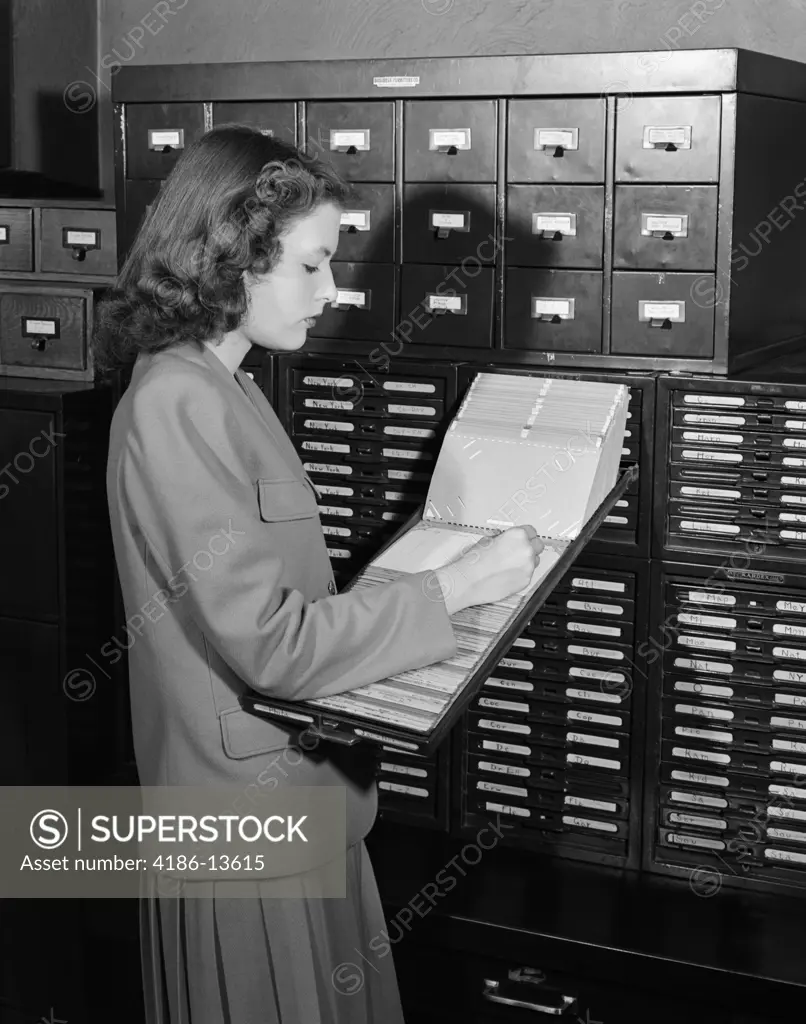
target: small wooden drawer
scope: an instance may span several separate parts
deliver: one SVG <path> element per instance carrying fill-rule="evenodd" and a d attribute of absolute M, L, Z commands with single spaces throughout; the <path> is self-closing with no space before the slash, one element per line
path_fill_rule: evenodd
<path fill-rule="evenodd" d="M 32 209 L 4 207 L 0 209 L 0 271 L 29 272 L 33 271 L 33 213 Z"/>
<path fill-rule="evenodd" d="M 93 292 L 82 290 L 16 287 L 0 289 L 0 374 L 38 376 L 71 379 L 84 379 L 88 368 L 88 344 L 92 316 Z"/>
<path fill-rule="evenodd" d="M 66 273 L 80 275 L 115 276 L 117 269 L 115 212 L 111 210 L 43 209 L 41 225 L 41 255 L 40 270 L 45 273 Z"/>

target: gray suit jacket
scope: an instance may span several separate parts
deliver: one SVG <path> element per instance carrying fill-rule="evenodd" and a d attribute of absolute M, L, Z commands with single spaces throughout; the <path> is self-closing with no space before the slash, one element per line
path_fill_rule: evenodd
<path fill-rule="evenodd" d="M 290 785 L 347 787 L 347 843 L 365 836 L 374 821 L 378 802 L 372 772 L 374 754 L 322 744 L 308 754 L 284 757 L 290 737 L 284 729 L 241 711 L 237 698 L 249 689 L 293 700 L 336 694 L 402 671 L 446 659 L 456 651 L 453 630 L 443 601 L 426 592 L 423 573 L 361 593 L 337 595 L 319 519 L 316 494 L 289 439 L 261 390 L 240 370 L 236 379 L 212 352 L 189 343 L 152 356 L 139 355 L 130 384 L 113 416 L 107 477 L 108 497 L 116 559 L 126 608 L 134 744 L 141 786 L 268 785 Z"/>

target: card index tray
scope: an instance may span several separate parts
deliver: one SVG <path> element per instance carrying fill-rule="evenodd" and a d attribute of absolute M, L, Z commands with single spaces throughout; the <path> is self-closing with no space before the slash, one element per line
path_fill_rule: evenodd
<path fill-rule="evenodd" d="M 572 540 L 548 541 L 541 559 L 547 567 L 526 591 L 503 602 L 465 609 L 453 617 L 459 651 L 455 667 L 451 661 L 396 675 L 392 680 L 403 683 L 450 670 L 459 681 L 442 710 L 425 714 L 376 708 L 374 713 L 384 715 L 378 719 L 365 712 L 372 699 L 364 702 L 362 695 L 392 681 L 386 680 L 322 700 L 290 701 L 254 694 L 241 696 L 240 705 L 249 712 L 295 731 L 317 736 L 323 740 L 349 745 L 363 741 L 388 746 L 413 755 L 428 756 L 442 743 L 507 651 L 577 559 L 611 510 L 639 476 L 637 464 L 622 469 L 616 483 Z M 374 569 L 372 563 L 349 584 L 347 590 L 398 578 L 403 574 Z M 422 507 L 375 558 L 374 562 L 406 534 L 423 526 Z"/>

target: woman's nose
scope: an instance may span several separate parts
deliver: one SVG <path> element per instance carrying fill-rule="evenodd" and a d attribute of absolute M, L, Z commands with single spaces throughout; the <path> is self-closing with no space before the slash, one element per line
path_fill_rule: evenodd
<path fill-rule="evenodd" d="M 323 301 L 332 304 L 336 301 L 338 292 L 329 263 L 323 270 L 323 276 L 320 289 L 318 291 L 318 297 Z"/>

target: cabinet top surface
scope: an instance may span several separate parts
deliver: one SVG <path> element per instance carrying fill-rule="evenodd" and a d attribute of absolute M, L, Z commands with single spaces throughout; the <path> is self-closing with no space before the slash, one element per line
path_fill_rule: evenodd
<path fill-rule="evenodd" d="M 401 98 L 468 96 L 612 95 L 693 92 L 741 92 L 806 102 L 806 64 L 766 54 L 738 49 L 668 50 L 655 51 L 467 57 L 358 59 L 314 61 L 124 66 L 112 82 L 114 102 L 190 102 L 226 100 Z"/>

